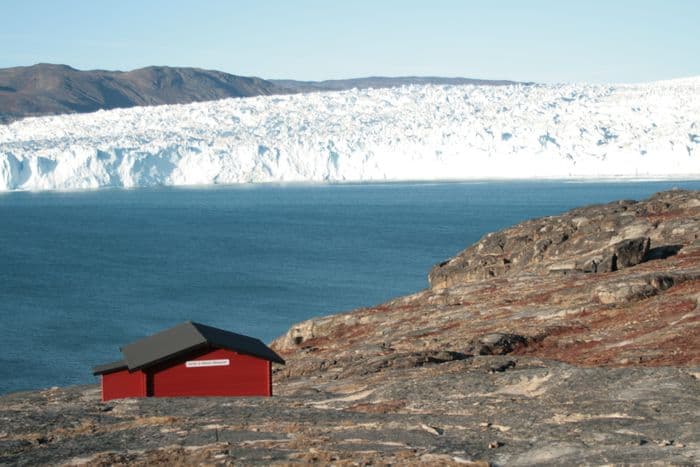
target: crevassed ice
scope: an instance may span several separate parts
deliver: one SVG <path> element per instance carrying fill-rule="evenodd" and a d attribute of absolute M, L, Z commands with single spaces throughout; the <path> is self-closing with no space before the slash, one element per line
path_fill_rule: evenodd
<path fill-rule="evenodd" d="M 233 99 L 183 105 L 141 107 L 84 114 L 25 119 L 0 128 L 0 190 L 34 190 L 302 181 L 438 180 L 500 178 L 700 177 L 700 77 L 635 85 L 437 86 L 433 85 Z"/>

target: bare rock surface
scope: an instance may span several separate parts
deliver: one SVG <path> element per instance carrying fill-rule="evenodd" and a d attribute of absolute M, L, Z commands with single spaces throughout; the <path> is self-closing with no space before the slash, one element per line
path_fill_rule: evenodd
<path fill-rule="evenodd" d="M 585 368 L 529 357 L 484 356 L 387 370 L 353 378 L 330 380 L 318 377 L 284 384 L 283 395 L 270 398 L 204 398 L 119 400 L 101 404 L 97 387 L 78 387 L 4 396 L 0 403 L 0 463 L 23 465 L 50 464 L 80 464 L 103 465 L 140 463 L 193 464 L 288 464 L 313 462 L 343 464 L 426 463 L 492 465 L 639 463 L 662 462 L 692 465 L 700 461 L 700 442 L 698 401 L 700 368 Z"/>
<path fill-rule="evenodd" d="M 659 193 L 644 202 L 624 201 L 577 209 L 558 216 L 532 220 L 486 236 L 472 246 L 431 270 L 429 289 L 376 306 L 344 314 L 313 319 L 293 326 L 288 333 L 275 341 L 273 346 L 291 361 L 279 374 L 279 380 L 324 372 L 366 370 L 364 361 L 420 351 L 447 351 L 465 354 L 511 354 L 543 357 L 581 365 L 627 366 L 700 365 L 700 309 L 700 192 L 678 190 Z"/>
<path fill-rule="evenodd" d="M 651 245 L 654 256 L 662 258 L 674 254 L 683 246 L 693 242 L 697 233 L 691 226 L 697 219 L 697 198 L 685 192 L 664 192 L 644 202 L 621 201 L 602 206 L 592 206 L 573 210 L 563 215 L 532 220 L 498 232 L 488 234 L 475 244 L 447 261 L 434 267 L 428 276 L 432 289 L 446 288 L 453 285 L 497 277 L 510 277 L 525 271 L 566 274 L 574 272 L 595 273 L 612 272 L 642 263 L 649 255 Z M 683 214 L 692 215 L 688 219 Z"/>
<path fill-rule="evenodd" d="M 676 191 L 660 193 L 642 202 L 626 201 L 577 209 L 559 216 L 533 220 L 487 236 L 452 259 L 432 268 L 429 289 L 376 306 L 298 323 L 272 344 L 288 364 L 274 369 L 275 398 L 201 398 L 124 400 L 100 403 L 98 387 L 90 386 L 11 394 L 0 397 L 0 464 L 182 464 L 331 464 L 546 465 L 617 464 L 699 465 L 700 455 L 700 192 Z"/>

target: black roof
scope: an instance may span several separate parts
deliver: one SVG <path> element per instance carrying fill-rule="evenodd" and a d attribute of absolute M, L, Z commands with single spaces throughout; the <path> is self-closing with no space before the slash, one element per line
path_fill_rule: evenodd
<path fill-rule="evenodd" d="M 93 368 L 93 374 L 100 374 L 109 373 L 120 370 L 128 368 L 127 364 L 124 360 L 120 360 L 114 362 L 97 366 Z"/>
<path fill-rule="evenodd" d="M 273 362 L 285 364 L 283 359 L 258 339 L 189 321 L 124 346 L 121 350 L 124 356 L 124 360 L 98 366 L 93 369 L 93 374 L 103 374 L 127 368 L 132 371 L 151 366 L 197 349 L 211 347 L 222 348 L 258 357 Z"/>

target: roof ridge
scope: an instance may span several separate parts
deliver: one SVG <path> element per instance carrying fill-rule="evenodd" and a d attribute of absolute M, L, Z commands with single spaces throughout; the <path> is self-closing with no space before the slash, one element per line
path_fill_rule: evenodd
<path fill-rule="evenodd" d="M 181 324 L 182 325 L 188 324 L 192 326 L 201 337 L 203 340 L 208 342 L 208 340 L 201 331 L 200 326 L 204 326 L 206 325 L 189 320 L 188 320 Z"/>

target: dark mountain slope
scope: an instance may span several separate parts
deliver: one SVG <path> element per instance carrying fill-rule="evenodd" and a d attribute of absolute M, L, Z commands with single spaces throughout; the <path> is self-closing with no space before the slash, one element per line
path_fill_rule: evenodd
<path fill-rule="evenodd" d="M 98 110 L 148 105 L 177 104 L 222 99 L 222 98 L 321 91 L 343 90 L 352 88 L 389 87 L 411 84 L 486 84 L 493 85 L 514 84 L 508 81 L 490 81 L 461 78 L 414 77 L 385 78 L 379 77 L 313 82 L 286 80 L 265 80 L 260 78 L 237 76 L 222 72 L 195 68 L 180 68 L 160 66 L 147 67 L 127 72 L 98 70 L 86 71 L 77 70 L 66 65 L 39 64 L 31 66 L 0 69 L 0 124 L 30 116 L 91 112 Z"/>
<path fill-rule="evenodd" d="M 189 68 L 149 67 L 126 72 L 100 71 L 80 71 L 64 65 L 40 64 L 28 67 L 0 69 L 0 120 L 12 120 L 28 116 L 83 112 L 134 106 L 184 103 L 234 97 L 240 97 L 280 93 L 278 86 L 259 78 L 235 76 L 221 72 Z"/>

